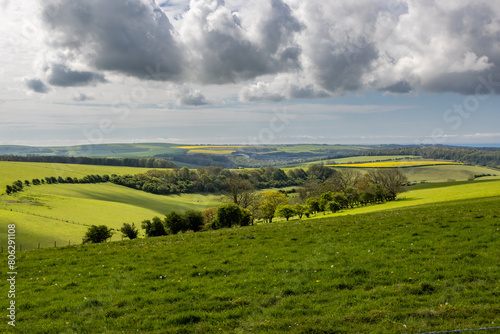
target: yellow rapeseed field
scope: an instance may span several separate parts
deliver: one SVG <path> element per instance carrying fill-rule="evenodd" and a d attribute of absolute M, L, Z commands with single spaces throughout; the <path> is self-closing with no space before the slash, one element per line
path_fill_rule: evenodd
<path fill-rule="evenodd" d="M 230 154 L 237 151 L 240 148 L 250 147 L 251 146 L 246 146 L 240 145 L 242 146 L 235 145 L 237 146 L 219 145 L 221 146 L 215 145 L 209 145 L 205 146 L 179 146 L 175 148 L 185 149 L 189 150 L 188 153 L 194 153 L 217 154 Z"/>
<path fill-rule="evenodd" d="M 423 160 L 421 161 L 395 161 L 383 162 L 363 163 L 343 164 L 325 165 L 331 167 L 339 167 L 360 168 L 387 168 L 416 167 L 420 166 L 443 165 L 463 165 L 463 163 L 450 162 L 442 161 L 428 161 Z"/>

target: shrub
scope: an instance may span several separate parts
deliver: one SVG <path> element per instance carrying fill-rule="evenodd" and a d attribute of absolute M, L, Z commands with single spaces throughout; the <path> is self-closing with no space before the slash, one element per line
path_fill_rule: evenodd
<path fill-rule="evenodd" d="M 137 228 L 136 228 L 134 223 L 130 224 L 128 223 L 124 223 L 121 229 L 120 228 L 121 233 L 127 237 L 132 240 L 133 239 L 137 238 L 138 234 L 139 233 Z"/>
<path fill-rule="evenodd" d="M 141 226 L 145 230 L 146 236 L 151 237 L 167 235 L 166 234 L 165 228 L 160 218 L 159 217 L 155 217 L 151 220 L 146 220 L 142 221 Z"/>
<path fill-rule="evenodd" d="M 115 233 L 105 225 L 95 226 L 97 225 L 92 225 L 88 230 L 85 235 L 83 239 L 83 243 L 99 243 L 103 242 L 109 238 Z"/>
<path fill-rule="evenodd" d="M 193 210 L 188 210 L 184 213 L 184 217 L 187 229 L 196 232 L 201 230 L 204 224 L 204 219 L 203 215 L 201 211 Z"/>
<path fill-rule="evenodd" d="M 166 215 L 165 221 L 165 225 L 169 231 L 173 234 L 177 234 L 178 232 L 185 231 L 189 228 L 188 227 L 184 218 L 183 215 L 174 211 Z"/>

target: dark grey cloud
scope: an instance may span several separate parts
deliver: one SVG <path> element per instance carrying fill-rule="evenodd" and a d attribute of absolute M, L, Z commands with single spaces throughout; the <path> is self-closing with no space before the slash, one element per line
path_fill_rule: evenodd
<path fill-rule="evenodd" d="M 244 101 L 279 101 L 283 99 L 314 98 L 368 90 L 407 93 L 414 91 L 473 93 L 478 84 L 478 76 L 486 76 L 500 66 L 500 2 L 458 0 L 453 2 L 408 0 L 321 1 L 281 0 L 231 1 L 181 0 L 161 1 L 159 5 L 153 0 L 48 0 L 42 3 L 49 52 L 63 53 L 62 61 L 49 64 L 53 71 L 46 71 L 46 82 L 58 86 L 76 86 L 104 82 L 109 72 L 147 80 L 166 81 L 178 84 L 230 84 L 252 80 L 251 84 L 239 94 Z M 178 99 L 183 105 L 201 105 L 207 100 L 200 94 Z M 300 82 L 279 82 L 284 75 L 300 77 Z"/>
<path fill-rule="evenodd" d="M 112 71 L 141 78 L 148 78 L 156 80 L 173 80 L 181 71 L 181 54 L 172 34 L 172 27 L 167 17 L 154 1 L 92 0 L 75 1 L 71 0 L 59 0 L 44 2 L 43 19 L 50 35 L 47 42 L 53 49 L 61 50 L 90 66 L 97 70 Z"/>
<path fill-rule="evenodd" d="M 44 94 L 49 92 L 49 87 L 43 83 L 40 79 L 26 79 L 25 81 L 25 85 L 26 85 L 28 89 L 37 93 L 41 93 Z"/>
<path fill-rule="evenodd" d="M 48 84 L 55 86 L 69 87 L 82 86 L 86 86 L 91 84 L 102 83 L 106 82 L 106 80 L 102 74 L 93 72 L 85 71 L 75 71 L 71 70 L 62 64 L 53 64 L 50 69 L 48 77 Z"/>
<path fill-rule="evenodd" d="M 209 102 L 203 94 L 199 90 L 191 88 L 186 86 L 181 86 L 183 87 L 178 88 L 175 94 L 176 99 L 178 104 L 186 106 L 200 106 L 209 104 Z"/>

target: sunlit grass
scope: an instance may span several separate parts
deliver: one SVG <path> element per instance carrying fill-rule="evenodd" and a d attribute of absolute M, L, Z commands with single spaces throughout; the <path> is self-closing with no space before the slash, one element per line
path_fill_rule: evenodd
<path fill-rule="evenodd" d="M 498 287 L 500 272 L 497 262 L 500 246 L 499 197 L 420 206 L 416 208 L 391 210 L 368 214 L 307 221 L 296 221 L 121 242 L 18 252 L 18 271 L 16 303 L 17 313 L 16 333 L 228 333 L 415 333 L 496 326 L 499 320 Z M 1 280 L 0 289 L 7 291 L 7 280 Z M 7 307 L 5 297 L 2 306 Z"/>

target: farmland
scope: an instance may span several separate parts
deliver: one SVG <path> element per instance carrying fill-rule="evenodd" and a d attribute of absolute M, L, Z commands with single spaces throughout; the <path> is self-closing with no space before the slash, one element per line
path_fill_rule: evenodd
<path fill-rule="evenodd" d="M 409 161 L 388 161 L 384 162 L 362 163 L 349 163 L 343 164 L 325 165 L 329 167 L 344 168 L 396 168 L 419 167 L 424 166 L 447 165 L 464 165 L 461 163 L 449 162 L 445 161 L 425 160 L 413 160 Z"/>
<path fill-rule="evenodd" d="M 214 332 L 237 333 L 313 333 L 326 332 L 349 333 L 412 333 L 497 326 L 499 320 L 498 291 L 499 268 L 496 264 L 500 246 L 498 197 L 422 205 L 418 207 L 307 221 L 297 221 L 101 244 L 17 252 L 19 265 L 16 333 L 172 333 L 187 332 L 210 333 Z M 2 280 L 0 286 L 5 292 L 7 282 Z"/>

